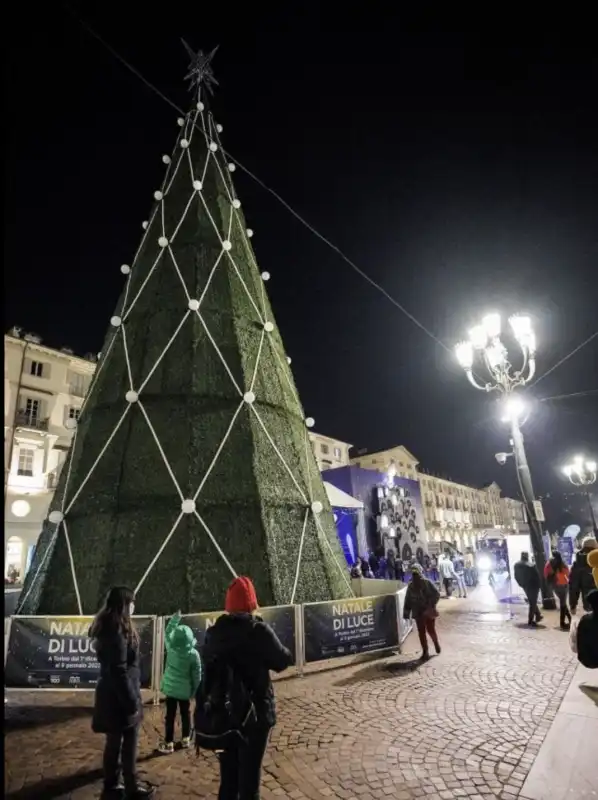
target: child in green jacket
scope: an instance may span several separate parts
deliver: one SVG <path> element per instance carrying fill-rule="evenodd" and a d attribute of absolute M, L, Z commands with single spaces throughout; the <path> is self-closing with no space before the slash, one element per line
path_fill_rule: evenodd
<path fill-rule="evenodd" d="M 174 726 L 178 706 L 181 714 L 182 734 L 181 746 L 187 749 L 190 745 L 191 717 L 190 712 L 190 699 L 195 696 L 201 682 L 202 668 L 200 656 L 196 648 L 196 639 L 190 627 L 180 623 L 181 613 L 177 612 L 168 623 L 165 634 L 166 658 L 166 665 L 160 688 L 166 699 L 165 740 L 159 747 L 160 753 L 167 754 L 174 752 Z"/>

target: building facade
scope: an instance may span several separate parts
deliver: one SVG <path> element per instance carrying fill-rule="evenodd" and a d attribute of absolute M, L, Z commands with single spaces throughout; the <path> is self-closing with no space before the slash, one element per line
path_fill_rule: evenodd
<path fill-rule="evenodd" d="M 5 475 L 5 582 L 20 583 L 27 570 L 56 486 L 59 474 L 72 438 L 69 421 L 77 419 L 96 367 L 95 357 L 79 358 L 68 349 L 58 350 L 44 346 L 39 337 L 13 329 L 4 339 L 5 446 L 4 451 Z"/>
<path fill-rule="evenodd" d="M 445 544 L 450 544 L 462 552 L 470 548 L 475 548 L 479 537 L 493 530 L 505 533 L 529 533 L 524 505 L 520 500 L 501 497 L 500 487 L 495 483 L 479 488 L 427 474 L 419 468 L 419 460 L 403 446 L 398 446 L 374 453 L 360 452 L 351 458 L 351 464 L 357 467 L 388 474 L 389 470 L 398 477 L 419 482 L 427 544 L 430 552 L 438 551 Z"/>
<path fill-rule="evenodd" d="M 350 463 L 349 454 L 352 445 L 345 442 L 310 431 L 309 438 L 312 444 L 313 451 L 320 471 L 346 466 Z"/>

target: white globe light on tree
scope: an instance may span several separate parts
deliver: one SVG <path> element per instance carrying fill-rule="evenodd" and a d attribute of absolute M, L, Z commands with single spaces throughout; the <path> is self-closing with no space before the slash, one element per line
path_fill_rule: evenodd
<path fill-rule="evenodd" d="M 126 264 L 123 264 L 120 269 L 122 274 L 128 275 L 129 273 L 130 275 L 131 270 L 130 266 Z"/>
<path fill-rule="evenodd" d="M 323 505 L 320 501 L 316 500 L 311 505 L 312 512 L 315 514 L 321 514 L 323 510 Z"/>
<path fill-rule="evenodd" d="M 170 156 L 165 154 L 165 155 L 162 156 L 162 160 L 164 164 L 168 164 L 167 165 L 171 163 L 171 159 Z"/>
<path fill-rule="evenodd" d="M 248 238 L 252 238 L 254 234 L 254 231 L 250 228 L 249 227 L 246 231 Z"/>
<path fill-rule="evenodd" d="M 159 201 L 163 199 L 163 193 L 160 191 L 158 190 L 154 192 L 154 196 L 155 200 Z"/>
<path fill-rule="evenodd" d="M 196 504 L 195 500 L 191 498 L 187 498 L 182 501 L 181 506 L 181 510 L 183 514 L 191 514 L 195 512 L 196 508 Z"/>
<path fill-rule="evenodd" d="M 133 390 L 128 390 L 125 395 L 125 399 L 128 403 L 132 404 L 137 402 L 138 400 L 138 394 L 137 392 Z"/>
<path fill-rule="evenodd" d="M 181 139 L 180 144 L 180 145 L 182 149 L 186 149 L 189 147 L 189 143 L 188 140 L 184 139 Z"/>
<path fill-rule="evenodd" d="M 190 299 L 188 302 L 188 306 L 189 310 L 194 311 L 195 311 L 199 310 L 200 304 L 199 300 L 195 299 Z"/>
<path fill-rule="evenodd" d="M 274 325 L 272 322 L 268 321 L 264 324 L 264 330 L 267 332 L 272 332 L 274 329 Z"/>
<path fill-rule="evenodd" d="M 244 401 L 249 404 L 253 404 L 255 401 L 256 397 L 253 391 L 249 391 L 244 394 Z"/>
<path fill-rule="evenodd" d="M 261 273 L 261 277 L 263 281 L 268 281 L 270 278 L 270 273 L 266 271 L 265 271 Z"/>
<path fill-rule="evenodd" d="M 308 417 L 305 419 L 305 423 L 308 428 L 313 428 L 315 424 L 315 421 L 313 417 Z"/>
<path fill-rule="evenodd" d="M 120 316 L 116 316 L 111 317 L 110 322 L 113 327 L 120 327 L 122 320 Z"/>
<path fill-rule="evenodd" d="M 62 511 L 58 510 L 53 510 L 48 517 L 50 523 L 54 524 L 58 524 L 63 521 L 64 515 Z"/>
<path fill-rule="evenodd" d="M 198 191 L 201 191 L 202 187 L 202 182 L 198 180 L 195 180 L 193 183 L 193 188 Z"/>
<path fill-rule="evenodd" d="M 161 236 L 158 240 L 158 243 L 161 248 L 166 248 L 168 245 L 168 240 L 165 236 Z"/>
<path fill-rule="evenodd" d="M 230 251 L 232 248 L 232 243 L 228 240 L 224 240 L 222 244 L 224 250 L 226 251 Z"/>

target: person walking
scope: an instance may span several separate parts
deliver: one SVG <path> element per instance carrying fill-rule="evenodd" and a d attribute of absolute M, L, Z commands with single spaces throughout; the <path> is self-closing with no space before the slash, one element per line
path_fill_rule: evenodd
<path fill-rule="evenodd" d="M 440 655 L 441 649 L 435 625 L 438 614 L 436 607 L 440 597 L 439 591 L 430 580 L 426 579 L 423 575 L 421 566 L 415 564 L 412 568 L 412 577 L 406 592 L 403 614 L 404 620 L 412 617 L 415 621 L 422 650 L 421 660 L 426 661 L 430 659 L 427 637 L 429 635 L 435 647 L 436 653 Z"/>
<path fill-rule="evenodd" d="M 452 595 L 452 591 L 451 589 L 453 580 L 457 581 L 457 577 L 450 557 L 450 553 L 447 549 L 445 553 L 440 555 L 438 565 L 439 574 L 445 589 L 447 599 L 450 599 Z"/>
<path fill-rule="evenodd" d="M 131 618 L 134 611 L 134 592 L 126 587 L 113 587 L 109 592 L 103 607 L 96 616 L 89 631 L 100 667 L 100 674 L 96 688 L 91 730 L 107 735 L 103 757 L 104 787 L 103 798 L 120 797 L 124 789 L 125 797 L 131 800 L 152 797 L 154 788 L 138 783 L 136 767 L 139 728 L 143 713 L 141 693 L 139 659 L 139 639 Z M 121 768 L 124 780 L 121 784 Z"/>
<path fill-rule="evenodd" d="M 559 601 L 560 617 L 560 626 L 562 630 L 569 630 L 572 617 L 569 609 L 567 605 L 567 599 L 569 588 L 569 579 L 570 571 L 568 567 L 564 562 L 560 552 L 555 550 L 552 554 L 552 558 L 546 564 L 544 570 L 544 577 L 552 588 Z"/>
<path fill-rule="evenodd" d="M 191 727 L 190 701 L 195 695 L 200 685 L 202 670 L 200 656 L 196 648 L 196 638 L 191 628 L 181 623 L 181 612 L 177 612 L 170 620 L 165 630 L 166 665 L 160 688 L 166 699 L 165 734 L 164 740 L 157 749 L 163 754 L 174 753 L 174 731 L 177 709 L 180 709 L 182 734 L 181 747 L 185 749 L 189 748 Z"/>
<path fill-rule="evenodd" d="M 259 793 L 262 763 L 270 733 L 276 722 L 276 706 L 270 671 L 281 672 L 292 664 L 293 658 L 289 650 L 284 647 L 270 626 L 255 614 L 258 604 L 254 585 L 248 577 L 239 577 L 232 582 L 226 594 L 225 612 L 207 632 L 203 651 L 204 680 L 200 689 L 196 711 L 200 706 L 200 696 L 207 697 L 223 676 L 232 672 L 235 681 L 239 681 L 253 704 L 256 721 L 246 730 L 245 741 L 220 753 L 220 779 L 219 800 L 259 800 Z M 199 719 L 195 725 L 199 729 Z"/>
<path fill-rule="evenodd" d="M 514 565 L 514 576 L 517 583 L 523 590 L 525 594 L 529 605 L 528 614 L 528 625 L 535 626 L 543 619 L 538 607 L 538 596 L 540 589 L 540 577 L 536 568 L 529 563 L 529 553 L 525 551 L 521 553 L 521 559 Z"/>
<path fill-rule="evenodd" d="M 598 543 L 596 539 L 592 537 L 588 537 L 583 541 L 581 550 L 578 552 L 570 572 L 569 584 L 570 588 L 570 602 L 572 614 L 576 614 L 579 599 L 581 598 L 583 607 L 585 611 L 591 611 L 588 599 L 589 593 L 595 589 L 595 585 L 592 573 L 592 569 L 588 561 L 588 556 L 594 549 L 598 549 Z"/>

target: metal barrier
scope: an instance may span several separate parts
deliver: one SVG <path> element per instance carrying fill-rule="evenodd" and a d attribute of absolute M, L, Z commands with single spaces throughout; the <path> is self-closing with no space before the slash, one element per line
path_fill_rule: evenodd
<path fill-rule="evenodd" d="M 261 608 L 260 614 L 272 627 L 284 645 L 294 653 L 296 674 L 302 675 L 305 665 L 319 661 L 398 648 L 399 652 L 414 624 L 402 618 L 406 588 L 392 594 L 307 604 Z M 5 619 L 5 686 L 6 690 L 61 691 L 92 691 L 98 681 L 99 667 L 88 633 L 93 617 L 79 616 L 14 616 Z M 159 704 L 161 683 L 165 662 L 165 634 L 169 617 L 135 616 L 133 620 L 140 637 L 140 664 L 142 688 L 153 690 L 153 704 Z M 194 630 L 201 651 L 207 630 L 224 611 L 183 615 L 181 620 Z"/>

